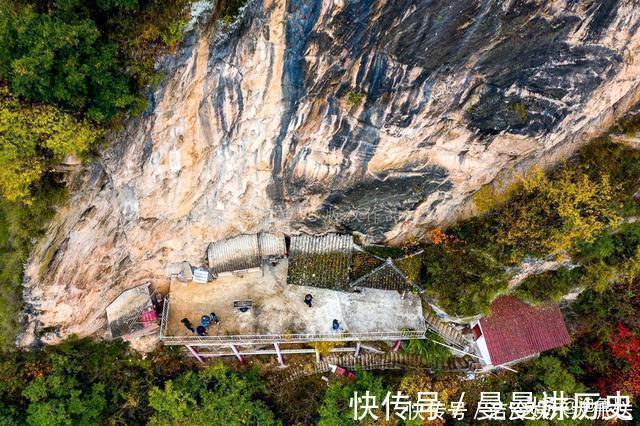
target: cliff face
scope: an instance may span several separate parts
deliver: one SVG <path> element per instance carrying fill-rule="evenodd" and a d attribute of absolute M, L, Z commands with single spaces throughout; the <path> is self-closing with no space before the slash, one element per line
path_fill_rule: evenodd
<path fill-rule="evenodd" d="M 258 0 L 250 3 L 239 22 L 224 31 L 209 24 L 190 36 L 181 53 L 166 62 L 167 78 L 152 96 L 150 109 L 141 117 L 130 121 L 101 160 L 89 166 L 73 183 L 72 196 L 51 225 L 47 238 L 38 244 L 26 269 L 25 290 L 29 327 L 21 342 L 27 345 L 46 328 L 42 341 L 52 343 L 72 333 L 87 335 L 104 330 L 106 305 L 125 289 L 149 280 L 160 287 L 181 260 L 203 263 L 207 242 L 239 233 L 266 230 L 321 232 L 330 229 L 359 231 L 373 240 L 398 241 L 431 225 L 446 222 L 469 211 L 469 198 L 478 188 L 504 174 L 538 163 L 548 164 L 569 154 L 582 142 L 601 132 L 638 100 L 640 93 L 640 5 L 630 0 L 591 1 L 393 0 Z"/>

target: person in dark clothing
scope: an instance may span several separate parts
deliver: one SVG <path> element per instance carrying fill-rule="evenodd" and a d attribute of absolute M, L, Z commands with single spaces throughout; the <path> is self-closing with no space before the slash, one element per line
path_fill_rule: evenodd
<path fill-rule="evenodd" d="M 207 336 L 207 329 L 203 326 L 201 325 L 197 327 L 197 335 L 200 336 Z"/>
<path fill-rule="evenodd" d="M 210 315 L 210 323 L 214 325 L 218 325 L 220 322 L 217 316 L 214 312 L 211 312 Z"/>
<path fill-rule="evenodd" d="M 183 318 L 181 321 L 181 322 L 185 327 L 186 328 L 193 333 L 195 332 L 195 330 L 192 325 L 192 324 L 187 318 Z"/>
<path fill-rule="evenodd" d="M 338 320 L 336 319 L 334 319 L 332 324 L 332 328 L 334 331 L 338 331 L 340 328 L 340 324 Z"/>
<path fill-rule="evenodd" d="M 206 328 L 208 328 L 210 325 L 210 319 L 208 315 L 203 315 L 201 319 L 201 325 Z"/>
<path fill-rule="evenodd" d="M 312 307 L 313 296 L 310 294 L 306 294 L 304 299 L 304 303 L 310 308 Z"/>
<path fill-rule="evenodd" d="M 157 316 L 160 317 L 161 317 L 163 309 L 164 303 L 164 298 L 161 296 L 157 296 L 155 301 L 154 304 L 155 311 Z"/>

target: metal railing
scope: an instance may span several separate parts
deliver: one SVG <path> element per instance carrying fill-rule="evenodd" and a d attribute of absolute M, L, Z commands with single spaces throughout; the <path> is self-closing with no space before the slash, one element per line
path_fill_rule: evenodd
<path fill-rule="evenodd" d="M 186 336 L 171 336 L 167 335 L 167 327 L 170 301 L 168 297 L 164 302 L 160 331 L 160 339 L 167 345 L 199 345 L 249 344 L 293 342 L 342 341 L 392 340 L 418 339 L 425 338 L 426 328 L 423 330 L 408 330 L 385 332 L 343 333 L 298 333 L 235 335 Z"/>
<path fill-rule="evenodd" d="M 169 308 L 170 300 L 170 296 L 167 296 L 164 300 L 163 307 L 162 316 L 161 314 L 160 335 L 161 340 L 166 334 L 168 320 Z"/>

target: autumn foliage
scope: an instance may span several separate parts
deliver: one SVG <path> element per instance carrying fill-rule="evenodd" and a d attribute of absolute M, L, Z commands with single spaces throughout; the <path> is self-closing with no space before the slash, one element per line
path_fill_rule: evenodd
<path fill-rule="evenodd" d="M 609 394 L 618 390 L 628 393 L 635 396 L 640 396 L 640 338 L 638 334 L 620 322 L 617 325 L 616 334 L 613 335 L 608 345 L 612 355 L 617 360 L 622 362 L 622 368 L 611 369 L 611 373 L 601 379 L 597 383 L 598 390 L 603 394 Z"/>

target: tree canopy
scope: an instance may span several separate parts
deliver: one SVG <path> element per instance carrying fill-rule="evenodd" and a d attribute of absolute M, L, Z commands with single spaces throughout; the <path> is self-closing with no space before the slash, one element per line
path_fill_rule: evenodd
<path fill-rule="evenodd" d="M 156 387 L 152 388 L 149 394 L 149 402 L 155 413 L 148 424 L 155 425 L 174 425 L 178 424 L 199 425 L 223 424 L 236 425 L 273 425 L 278 424 L 273 414 L 259 397 L 260 393 L 265 391 L 264 384 L 258 378 L 254 371 L 242 376 L 222 364 L 216 364 L 198 373 L 188 372 L 176 379 L 167 381 L 162 389 Z"/>
<path fill-rule="evenodd" d="M 86 121 L 80 120 L 52 105 L 23 103 L 10 94 L 6 88 L 0 87 L 0 191 L 6 200 L 11 201 L 20 200 L 30 202 L 32 185 L 40 180 L 43 173 L 56 164 L 66 156 L 72 154 L 83 156 L 98 136 L 98 131 Z"/>

